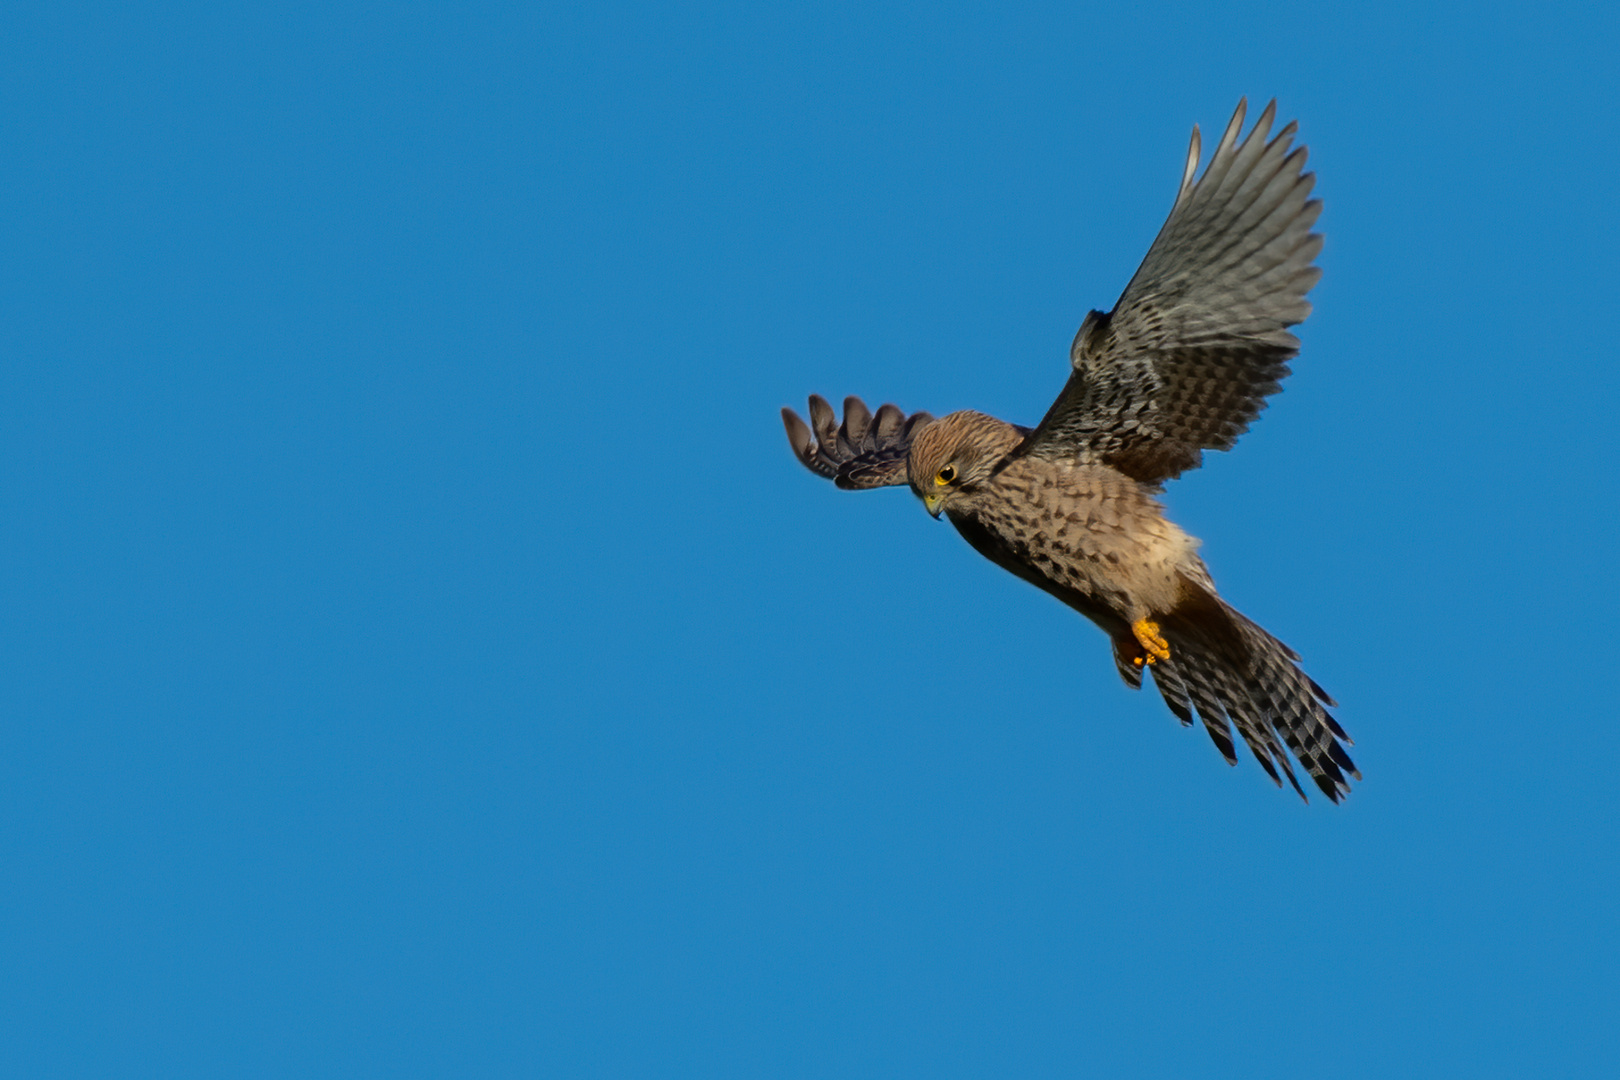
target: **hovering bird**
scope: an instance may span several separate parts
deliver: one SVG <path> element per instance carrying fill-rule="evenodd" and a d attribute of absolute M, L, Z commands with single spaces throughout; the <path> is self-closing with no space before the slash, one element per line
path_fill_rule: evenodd
<path fill-rule="evenodd" d="M 935 518 L 942 514 L 980 554 L 1087 616 L 1110 637 L 1119 674 L 1135 690 L 1148 671 L 1167 705 L 1185 726 L 1197 715 L 1228 764 L 1236 764 L 1232 724 L 1267 774 L 1280 786 L 1284 775 L 1303 799 L 1288 752 L 1335 803 L 1360 776 L 1343 745 L 1352 742 L 1327 708 L 1337 703 L 1298 667 L 1299 655 L 1223 600 L 1197 551 L 1198 542 L 1165 517 L 1159 498 L 1163 483 L 1201 464 L 1203 449 L 1229 450 L 1277 390 L 1300 343 L 1286 328 L 1306 319 L 1322 240 L 1310 231 L 1320 212 L 1303 146 L 1293 149 L 1294 122 L 1272 136 L 1274 100 L 1242 141 L 1243 100 L 1197 182 L 1202 140 L 1195 125 L 1180 187 L 1168 219 L 1111 313 L 1090 311 L 1073 342 L 1068 383 L 1033 430 L 968 410 L 936 418 L 885 404 L 873 415 L 858 397 L 846 398 L 842 424 L 824 398 L 809 398 L 809 426 L 791 408 L 781 411 L 789 440 L 802 464 L 848 490 L 907 484 Z"/>

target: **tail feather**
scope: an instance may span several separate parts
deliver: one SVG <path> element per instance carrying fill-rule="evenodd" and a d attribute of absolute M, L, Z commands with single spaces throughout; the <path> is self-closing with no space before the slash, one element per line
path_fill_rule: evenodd
<path fill-rule="evenodd" d="M 1113 640 L 1113 655 L 1119 675 L 1129 688 L 1139 690 L 1142 684 L 1143 669 L 1137 659 L 1140 653 L 1130 654 L 1124 651 L 1120 639 Z M 1183 719 L 1184 725 L 1190 721 Z M 1171 710 L 1176 711 L 1173 704 Z M 1183 714 L 1178 712 L 1178 717 Z"/>
<path fill-rule="evenodd" d="M 1336 803 L 1350 791 L 1349 778 L 1361 778 L 1343 744 L 1351 741 L 1327 708 L 1334 700 L 1299 668 L 1297 653 L 1222 601 L 1207 595 L 1197 603 L 1160 619 L 1173 656 L 1152 666 L 1155 681 L 1171 710 L 1181 716 L 1189 700 L 1225 758 L 1235 762 L 1228 722 L 1235 727 L 1263 769 L 1279 786 L 1284 776 L 1303 799 L 1306 795 L 1294 774 L 1290 759 L 1299 763 L 1327 798 Z"/>
<path fill-rule="evenodd" d="M 1184 679 L 1176 657 L 1168 661 L 1160 661 L 1152 666 L 1154 681 L 1167 705 L 1185 727 L 1191 724 L 1195 703 L 1199 718 L 1215 746 L 1229 765 L 1236 765 L 1237 759 L 1233 737 L 1226 713 L 1216 698 L 1201 692 L 1202 684 L 1197 678 Z"/>
<path fill-rule="evenodd" d="M 1185 686 L 1173 670 L 1166 668 L 1155 673 L 1155 681 L 1166 704 L 1177 717 L 1183 726 L 1190 726 L 1193 719 L 1193 708 Z M 1230 744 L 1230 737 L 1225 740 Z"/>
<path fill-rule="evenodd" d="M 1305 766 L 1318 786 L 1330 800 L 1337 801 L 1350 791 L 1346 772 L 1358 780 L 1360 776 L 1349 756 L 1337 740 L 1342 729 L 1324 707 L 1331 699 L 1287 657 L 1286 648 L 1271 635 L 1248 619 L 1238 616 L 1249 642 L 1254 659 L 1250 681 L 1251 689 L 1266 696 L 1279 729 L 1297 759 Z"/>
<path fill-rule="evenodd" d="M 1257 702 L 1236 668 L 1221 657 L 1200 650 L 1183 648 L 1185 666 L 1193 680 L 1208 687 L 1208 695 L 1217 701 L 1265 771 L 1279 787 L 1285 777 L 1291 786 L 1304 797 L 1288 756 L 1261 702 Z"/>

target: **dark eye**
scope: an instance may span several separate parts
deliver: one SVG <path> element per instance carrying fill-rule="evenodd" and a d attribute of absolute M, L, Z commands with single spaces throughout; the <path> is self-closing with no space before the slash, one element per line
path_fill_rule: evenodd
<path fill-rule="evenodd" d="M 943 486 L 953 483 L 956 479 L 957 475 L 956 468 L 952 465 L 947 465 L 940 469 L 936 477 L 936 485 Z"/>

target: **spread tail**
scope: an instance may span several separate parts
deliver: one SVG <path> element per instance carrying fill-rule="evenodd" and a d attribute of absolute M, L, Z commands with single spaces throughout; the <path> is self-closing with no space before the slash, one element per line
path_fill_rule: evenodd
<path fill-rule="evenodd" d="M 1196 588 L 1185 603 L 1158 620 L 1170 645 L 1171 658 L 1147 665 L 1168 707 L 1187 726 L 1195 710 L 1224 759 L 1236 764 L 1233 725 L 1264 770 L 1280 786 L 1284 776 L 1303 799 L 1306 796 L 1290 764 L 1290 755 L 1302 765 L 1320 790 L 1335 803 L 1349 792 L 1349 780 L 1362 778 L 1343 745 L 1353 742 L 1327 709 L 1337 703 L 1299 667 L 1297 653 L 1204 588 Z M 1116 659 L 1127 682 L 1139 686 L 1141 669 L 1122 659 L 1116 646 Z"/>

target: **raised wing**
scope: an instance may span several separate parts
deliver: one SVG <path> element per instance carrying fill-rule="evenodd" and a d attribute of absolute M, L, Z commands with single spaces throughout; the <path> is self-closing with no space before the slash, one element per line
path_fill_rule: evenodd
<path fill-rule="evenodd" d="M 1230 449 L 1276 391 L 1300 342 L 1286 328 L 1305 320 L 1311 308 L 1304 298 L 1321 274 L 1312 264 L 1323 242 L 1311 229 L 1321 210 L 1320 200 L 1309 199 L 1315 174 L 1302 172 L 1308 154 L 1303 146 L 1290 150 L 1297 125 L 1291 122 L 1267 142 L 1276 109 L 1272 101 L 1241 144 L 1237 138 L 1247 109 L 1241 101 L 1202 177 L 1194 184 L 1202 144 L 1195 126 L 1183 178 L 1170 216 L 1112 313 L 1090 312 L 1070 350 L 1073 371 L 1064 390 L 1021 452 L 1049 458 L 1081 457 L 1103 461 L 1141 481 L 1162 482 L 1200 464 L 1203 449 Z"/>
<path fill-rule="evenodd" d="M 920 428 L 934 419 L 923 411 L 908 415 L 892 404 L 883 404 L 874 416 L 859 397 L 846 397 L 844 404 L 844 422 L 840 425 L 830 404 L 818 395 L 809 396 L 810 426 L 790 408 L 782 408 L 782 417 L 792 449 L 804 465 L 816 474 L 833 479 L 840 489 L 862 489 L 905 484 L 907 480 L 906 461 L 913 438 Z"/>

